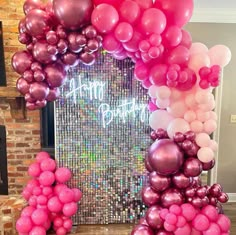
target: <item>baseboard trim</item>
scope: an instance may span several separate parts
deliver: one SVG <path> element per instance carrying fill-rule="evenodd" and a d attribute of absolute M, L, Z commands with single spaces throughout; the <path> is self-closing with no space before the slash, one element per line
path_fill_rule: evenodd
<path fill-rule="evenodd" d="M 236 193 L 228 193 L 229 198 L 229 202 L 236 202 Z"/>

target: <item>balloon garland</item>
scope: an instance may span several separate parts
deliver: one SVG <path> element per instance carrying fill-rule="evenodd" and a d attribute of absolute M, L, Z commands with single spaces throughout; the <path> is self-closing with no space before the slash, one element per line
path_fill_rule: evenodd
<path fill-rule="evenodd" d="M 38 0 L 26 0 L 23 7 L 25 16 L 19 23 L 19 41 L 26 45 L 26 50 L 16 52 L 12 58 L 12 65 L 15 71 L 21 75 L 17 82 L 17 88 L 25 97 L 27 109 L 32 110 L 44 107 L 48 101 L 56 100 L 59 96 L 59 87 L 63 85 L 67 78 L 66 74 L 68 69 L 81 63 L 92 66 L 101 47 L 119 61 L 129 57 L 135 64 L 134 76 L 148 92 L 151 98 L 148 106 L 151 113 L 149 123 L 153 131 L 150 135 L 154 142 L 149 149 L 145 162 L 146 167 L 149 172 L 149 179 L 150 185 L 143 188 L 142 193 L 143 201 L 149 208 L 145 216 L 133 231 L 132 235 L 202 235 L 223 235 L 229 234 L 230 222 L 228 218 L 222 214 L 220 203 L 227 203 L 228 197 L 219 184 L 208 186 L 201 185 L 199 176 L 203 170 L 208 171 L 214 167 L 214 155 L 217 150 L 217 143 L 209 137 L 217 128 L 217 116 L 214 111 L 215 101 L 212 90 L 220 84 L 222 68 L 228 64 L 231 58 L 231 51 L 225 45 L 217 45 L 209 49 L 203 43 L 192 43 L 191 34 L 182 28 L 190 20 L 193 10 L 193 0 L 144 0 L 53 0 L 44 5 Z"/>

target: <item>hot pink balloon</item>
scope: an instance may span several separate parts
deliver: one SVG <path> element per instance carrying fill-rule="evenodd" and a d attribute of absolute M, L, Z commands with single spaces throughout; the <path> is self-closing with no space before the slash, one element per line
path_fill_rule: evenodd
<path fill-rule="evenodd" d="M 179 170 L 183 163 L 183 154 L 177 144 L 176 144 L 171 140 L 167 139 L 163 139 L 154 142 L 149 149 L 148 153 L 148 157 L 151 165 L 154 170 L 158 173 L 164 175 L 168 175 L 176 173 Z"/>
<path fill-rule="evenodd" d="M 47 206 L 49 211 L 57 213 L 62 211 L 63 205 L 57 196 L 55 196 L 51 197 L 48 201 Z"/>
<path fill-rule="evenodd" d="M 153 66 L 150 71 L 150 82 L 155 85 L 159 86 L 166 85 L 166 75 L 168 68 L 169 67 L 165 64 L 159 64 L 154 66 Z"/>
<path fill-rule="evenodd" d="M 39 38 L 43 37 L 46 32 L 50 30 L 51 26 L 50 23 L 50 18 L 48 14 L 44 11 L 39 9 L 34 9 L 30 11 L 29 12 L 26 16 L 25 21 L 25 25 L 28 33 L 32 36 Z"/>
<path fill-rule="evenodd" d="M 36 209 L 32 214 L 31 216 L 32 220 L 33 221 L 35 225 L 42 225 L 47 221 L 48 217 L 48 215 L 46 211 L 42 209 Z"/>
<path fill-rule="evenodd" d="M 75 30 L 89 23 L 90 22 L 90 18 L 93 10 L 93 2 L 90 0 L 61 0 L 54 0 L 53 3 L 53 7 L 54 13 L 57 18 L 64 27 L 68 29 Z"/>
<path fill-rule="evenodd" d="M 62 210 L 64 215 L 68 217 L 72 216 L 76 213 L 78 208 L 77 203 L 73 202 L 68 203 L 64 204 L 63 208 Z"/>
<path fill-rule="evenodd" d="M 97 6 L 93 11 L 91 20 L 94 27 L 101 33 L 107 33 L 112 31 L 118 22 L 119 20 L 119 15 L 116 9 L 112 6 L 104 3 Z"/>
<path fill-rule="evenodd" d="M 33 177 L 38 177 L 40 175 L 41 171 L 39 163 L 35 162 L 36 163 L 32 163 L 29 167 L 28 170 L 28 174 Z"/>
<path fill-rule="evenodd" d="M 56 164 L 55 160 L 54 160 L 50 158 L 46 158 L 48 159 L 44 159 L 40 164 L 40 167 L 42 171 L 51 171 L 53 172 L 56 168 Z"/>
<path fill-rule="evenodd" d="M 165 43 L 167 47 L 174 47 L 179 45 L 182 39 L 182 33 L 181 29 L 177 26 L 171 26 L 167 28 L 164 34 L 164 43 Z"/>
<path fill-rule="evenodd" d="M 20 74 L 23 74 L 26 70 L 30 69 L 30 67 L 33 61 L 33 58 L 31 54 L 27 51 L 19 51 L 14 54 L 12 58 L 12 66 L 15 71 Z"/>
<path fill-rule="evenodd" d="M 54 173 L 53 173 L 50 171 L 45 171 L 41 173 L 39 177 L 40 184 L 44 186 L 50 186 L 54 183 L 55 179 Z"/>
<path fill-rule="evenodd" d="M 29 233 L 33 226 L 33 224 L 31 218 L 27 216 L 22 216 L 17 220 L 16 224 L 16 228 L 18 232 L 23 233 Z"/>
<path fill-rule="evenodd" d="M 182 34 L 182 39 L 180 43 L 180 45 L 182 45 L 189 49 L 190 49 L 190 48 L 192 44 L 192 39 L 191 34 L 187 31 L 183 29 L 181 30 Z"/>
<path fill-rule="evenodd" d="M 30 232 L 29 235 L 46 235 L 46 229 L 44 227 L 40 226 L 34 226 Z"/>
<path fill-rule="evenodd" d="M 162 11 L 158 9 L 154 8 L 150 8 L 150 9 L 145 10 L 141 19 L 141 28 L 144 32 L 144 33 L 148 35 L 153 33 L 160 34 L 165 30 L 166 24 L 166 17 Z"/>
<path fill-rule="evenodd" d="M 116 39 L 120 41 L 121 42 L 125 42 L 129 41 L 132 38 L 133 34 L 133 28 L 131 24 L 124 22 L 119 23 L 116 27 L 116 28 L 114 32 Z"/>
<path fill-rule="evenodd" d="M 55 173 L 56 181 L 60 183 L 64 183 L 69 180 L 70 180 L 70 179 L 72 175 L 71 171 L 67 168 L 63 167 L 61 167 L 57 169 Z"/>
<path fill-rule="evenodd" d="M 64 189 L 60 192 L 58 196 L 59 196 L 60 201 L 63 203 L 69 203 L 73 201 L 74 201 L 74 193 L 72 189 L 66 188 Z"/>
<path fill-rule="evenodd" d="M 135 23 L 138 19 L 140 15 L 140 6 L 134 1 L 128 0 L 126 1 L 122 1 L 122 2 L 119 9 L 120 15 L 122 19 L 123 20 L 130 23 Z"/>
<path fill-rule="evenodd" d="M 167 23 L 170 25 L 176 25 L 180 27 L 184 26 L 190 19 L 192 15 L 193 11 L 194 4 L 193 0 L 183 0 L 180 2 L 178 2 L 170 0 L 159 0 L 155 2 L 155 6 L 162 10 L 166 16 L 167 18 Z"/>
<path fill-rule="evenodd" d="M 188 62 L 190 58 L 190 54 L 189 49 L 181 45 L 178 46 L 171 51 L 170 52 L 167 58 L 167 63 L 172 64 L 187 65 Z"/>
<path fill-rule="evenodd" d="M 211 223 L 209 228 L 205 231 L 204 230 L 204 235 L 221 235 L 222 233 L 219 226 L 215 223 Z"/>
<path fill-rule="evenodd" d="M 226 215 L 220 214 L 218 217 L 217 223 L 221 230 L 223 232 L 227 233 L 230 229 L 231 222 L 230 220 Z"/>

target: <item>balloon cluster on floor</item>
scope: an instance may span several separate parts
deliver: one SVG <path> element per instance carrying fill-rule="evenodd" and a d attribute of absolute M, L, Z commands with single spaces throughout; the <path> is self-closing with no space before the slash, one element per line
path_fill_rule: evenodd
<path fill-rule="evenodd" d="M 32 178 L 27 184 L 23 191 L 22 195 L 28 202 L 28 206 L 23 209 L 19 218 L 16 223 L 16 229 L 20 235 L 46 235 L 47 230 L 51 229 L 52 225 L 57 235 L 64 235 L 71 231 L 73 223 L 70 217 L 77 213 L 78 203 L 82 198 L 82 194 L 80 190 L 76 188 L 70 189 L 65 183 L 72 177 L 71 171 L 67 168 L 61 167 L 57 168 L 55 160 L 51 159 L 49 154 L 46 152 L 39 152 L 36 157 L 36 161 L 29 166 L 28 173 Z"/>
<path fill-rule="evenodd" d="M 151 138 L 155 141 L 150 148 L 145 163 L 149 172 L 150 186 L 144 188 L 142 193 L 144 202 L 150 207 L 145 217 L 145 222 L 133 231 L 132 235 L 166 235 L 171 234 L 192 235 L 201 234 L 208 235 L 229 234 L 229 221 L 225 216 L 221 215 L 220 202 L 224 203 L 229 199 L 218 183 L 208 187 L 201 185 L 199 176 L 203 170 L 207 171 L 215 165 L 214 156 L 217 149 L 217 143 L 209 137 L 217 129 L 217 116 L 215 112 L 215 101 L 213 93 L 213 89 L 219 85 L 223 69 L 229 62 L 231 58 L 231 51 L 225 45 L 216 45 L 209 49 L 200 42 L 192 43 L 191 34 L 182 28 L 191 18 L 193 11 L 193 0 L 88 0 L 53 0 L 44 5 L 38 0 L 26 0 L 24 4 L 25 17 L 19 23 L 19 41 L 26 45 L 26 50 L 15 53 L 12 59 L 13 67 L 21 76 L 17 82 L 17 88 L 25 96 L 27 108 L 31 110 L 45 106 L 47 102 L 57 99 L 59 95 L 59 87 L 65 82 L 67 69 L 82 63 L 86 65 L 93 65 L 100 46 L 115 58 L 121 60 L 128 58 L 135 62 L 134 78 L 141 82 L 142 86 L 147 89 L 151 98 L 148 106 L 151 113 L 149 122 L 152 129 Z M 214 216 L 209 215 L 218 213 Z"/>

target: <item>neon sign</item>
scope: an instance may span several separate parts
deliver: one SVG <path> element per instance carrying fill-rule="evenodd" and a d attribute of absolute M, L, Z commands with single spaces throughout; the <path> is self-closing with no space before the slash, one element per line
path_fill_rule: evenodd
<path fill-rule="evenodd" d="M 139 117 L 141 122 L 145 121 L 147 106 L 146 104 L 138 104 L 136 98 L 132 98 L 132 100 L 123 100 L 118 106 L 112 107 L 107 103 L 101 103 L 98 108 L 98 114 L 101 114 L 102 125 L 105 129 L 109 124 L 111 124 L 114 118 L 119 118 L 124 124 L 129 116 L 133 116 L 133 118 Z M 69 85 L 70 92 L 66 94 L 66 98 L 72 97 L 73 103 L 77 104 L 77 98 L 88 98 L 91 100 L 98 100 L 103 102 L 106 89 L 106 82 L 96 81 L 83 83 L 80 75 L 78 79 L 72 78 Z"/>

